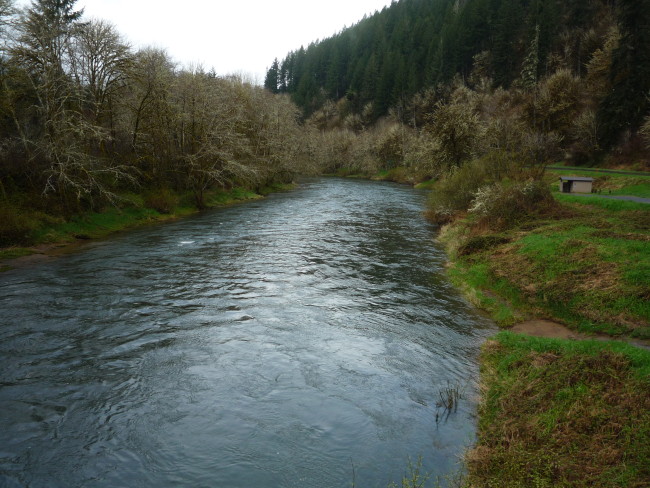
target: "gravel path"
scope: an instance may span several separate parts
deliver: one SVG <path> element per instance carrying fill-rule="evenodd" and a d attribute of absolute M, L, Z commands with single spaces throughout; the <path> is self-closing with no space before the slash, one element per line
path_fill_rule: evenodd
<path fill-rule="evenodd" d="M 598 168 L 587 168 L 573 167 L 547 166 L 546 169 L 549 170 L 577 171 L 581 171 L 601 173 L 618 174 L 634 176 L 650 176 L 650 172 L 627 171 L 623 170 L 600 169 Z"/>

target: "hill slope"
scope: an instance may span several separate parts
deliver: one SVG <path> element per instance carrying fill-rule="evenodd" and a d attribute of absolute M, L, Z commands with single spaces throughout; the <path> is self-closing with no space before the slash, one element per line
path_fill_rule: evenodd
<path fill-rule="evenodd" d="M 273 92 L 287 92 L 308 116 L 321 107 L 325 101 L 346 98 L 351 111 L 359 113 L 371 102 L 373 119 L 387 113 L 390 107 L 409 99 L 424 88 L 447 83 L 457 75 L 468 81 L 489 77 L 496 86 L 507 88 L 514 83 L 531 84 L 562 67 L 581 77 L 597 51 L 603 48 L 618 23 L 627 42 L 627 51 L 633 51 L 638 63 L 646 70 L 650 47 L 645 38 L 648 34 L 648 2 L 627 0 L 575 0 L 570 2 L 533 0 L 401 0 L 327 39 L 289 53 L 281 62 L 274 62 L 266 77 L 265 86 Z M 635 88 L 634 107 L 648 108 L 641 94 L 648 82 L 640 82 L 643 87 Z M 631 68 L 626 58 L 630 52 L 620 52 L 618 58 L 622 66 L 619 73 Z M 640 71 L 634 77 L 637 81 L 648 78 Z M 622 98 L 616 97 L 613 102 L 620 105 Z"/>

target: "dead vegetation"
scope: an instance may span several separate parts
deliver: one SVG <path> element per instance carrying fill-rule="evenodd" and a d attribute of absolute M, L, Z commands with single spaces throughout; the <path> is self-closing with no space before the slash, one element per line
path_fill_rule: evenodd
<path fill-rule="evenodd" d="M 487 343 L 483 352 L 483 374 L 484 400 L 480 408 L 479 444 L 466 456 L 470 472 L 470 487 L 648 487 L 650 478 L 650 381 L 647 375 L 639 375 L 639 362 L 648 365 L 650 354 L 630 356 L 626 345 L 619 348 L 596 347 L 588 343 L 526 338 L 509 334 L 503 334 Z"/>

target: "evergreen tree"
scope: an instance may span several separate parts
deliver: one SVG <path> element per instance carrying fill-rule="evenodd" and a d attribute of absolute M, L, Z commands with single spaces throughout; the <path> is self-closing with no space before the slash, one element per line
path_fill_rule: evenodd
<path fill-rule="evenodd" d="M 609 148 L 616 144 L 622 132 L 626 130 L 637 131 L 650 108 L 650 0 L 620 0 L 618 20 L 621 36 L 618 47 L 614 50 L 610 74 L 611 90 L 603 100 L 599 108 L 598 119 L 601 130 L 600 137 L 602 147 Z"/>
<path fill-rule="evenodd" d="M 524 61 L 521 73 L 521 85 L 524 87 L 529 89 L 534 88 L 537 83 L 538 78 L 539 56 L 539 37 L 540 29 L 538 24 L 535 29 L 535 34 L 532 41 L 527 55 Z"/>
<path fill-rule="evenodd" d="M 264 85 L 265 88 L 273 93 L 278 93 L 279 89 L 279 63 L 277 57 L 273 62 L 271 67 L 268 71 L 265 78 Z"/>
<path fill-rule="evenodd" d="M 604 3 L 614 0 L 576 0 L 572 2 L 537 0 L 401 0 L 331 37 L 311 45 L 299 55 L 291 52 L 281 65 L 292 61 L 292 68 L 287 70 L 286 90 L 307 114 L 307 106 L 319 108 L 316 99 L 338 99 L 347 96 L 357 114 L 370 102 L 374 102 L 375 116 L 385 115 L 393 102 L 440 83 L 447 83 L 458 75 L 465 79 L 469 77 L 477 54 L 484 53 L 483 77 L 491 77 L 497 86 L 507 87 L 525 72 L 528 85 L 557 69 L 557 58 L 577 74 L 591 52 L 583 53 L 580 38 L 571 29 L 586 33 L 587 26 L 593 25 L 597 14 L 608 9 Z M 551 52 L 556 54 L 554 67 L 546 63 Z M 274 78 L 274 66 L 267 75 Z M 280 74 L 280 91 L 284 90 Z"/>
<path fill-rule="evenodd" d="M 497 16 L 492 53 L 494 80 L 497 85 L 508 86 L 514 78 L 513 74 L 515 70 L 517 61 L 517 54 L 513 49 L 513 41 L 517 38 L 518 31 L 521 25 L 523 7 L 520 3 L 520 0 L 507 0 L 502 3 Z"/>

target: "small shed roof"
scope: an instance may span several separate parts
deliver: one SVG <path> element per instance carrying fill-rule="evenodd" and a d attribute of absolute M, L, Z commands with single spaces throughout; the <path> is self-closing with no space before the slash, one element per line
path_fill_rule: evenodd
<path fill-rule="evenodd" d="M 560 180 L 563 181 L 576 181 L 589 182 L 593 182 L 594 180 L 593 178 L 589 177 L 569 176 L 560 176 Z"/>

